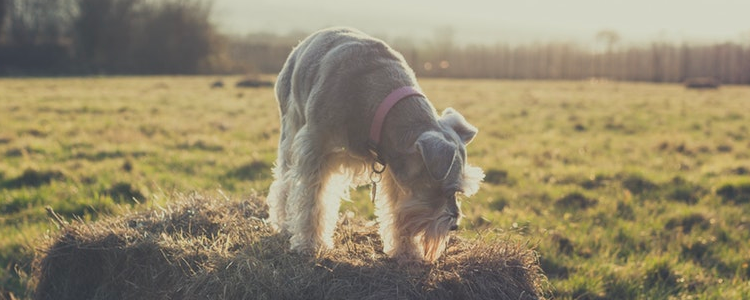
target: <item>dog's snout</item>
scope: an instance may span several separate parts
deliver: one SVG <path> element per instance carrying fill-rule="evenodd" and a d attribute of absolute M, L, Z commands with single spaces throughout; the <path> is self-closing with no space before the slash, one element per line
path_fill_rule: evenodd
<path fill-rule="evenodd" d="M 455 224 L 450 227 L 450 231 L 456 231 L 458 229 L 458 225 L 456 224 Z"/>

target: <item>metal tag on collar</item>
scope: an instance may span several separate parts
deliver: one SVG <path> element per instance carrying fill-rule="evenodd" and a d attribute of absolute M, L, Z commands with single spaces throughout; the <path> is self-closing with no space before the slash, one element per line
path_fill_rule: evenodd
<path fill-rule="evenodd" d="M 373 161 L 372 170 L 370 174 L 371 186 L 371 200 L 374 204 L 377 194 L 377 185 L 382 179 L 382 174 L 385 169 L 385 165 L 382 165 L 382 169 L 378 170 L 375 168 L 378 163 Z"/>
<path fill-rule="evenodd" d="M 376 142 L 369 140 L 368 143 L 368 149 L 374 159 L 371 165 L 371 171 L 370 175 L 371 185 L 371 200 L 374 204 L 377 194 L 377 184 L 382 180 L 382 174 L 386 168 L 386 164 L 382 158 Z"/>

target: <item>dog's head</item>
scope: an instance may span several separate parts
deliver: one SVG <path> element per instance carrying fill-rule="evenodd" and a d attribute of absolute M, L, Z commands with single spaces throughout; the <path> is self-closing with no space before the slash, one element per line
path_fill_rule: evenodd
<path fill-rule="evenodd" d="M 457 230 L 462 216 L 459 195 L 467 197 L 476 193 L 484 176 L 482 169 L 467 164 L 466 145 L 470 143 L 478 132 L 477 128 L 468 123 L 463 116 L 452 108 L 447 108 L 438 120 L 439 129 L 422 132 L 416 140 L 410 155 L 403 157 L 402 161 L 392 164 L 399 189 L 403 191 L 406 199 L 399 206 L 400 223 L 404 225 L 408 232 L 412 233 L 425 259 L 431 261 L 437 259 L 445 248 L 449 231 Z"/>

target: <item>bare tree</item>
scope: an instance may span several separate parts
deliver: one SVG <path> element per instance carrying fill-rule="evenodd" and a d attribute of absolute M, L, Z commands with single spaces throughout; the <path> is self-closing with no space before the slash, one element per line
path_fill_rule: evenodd
<path fill-rule="evenodd" d="M 614 46 L 618 43 L 620 39 L 620 35 L 616 31 L 612 30 L 603 30 L 596 33 L 595 39 L 599 42 L 604 44 L 606 48 L 604 59 L 602 63 L 601 72 L 605 77 L 615 77 L 614 71 L 613 60 L 613 50 Z"/>
<path fill-rule="evenodd" d="M 134 36 L 134 23 L 138 18 L 137 10 L 142 1 L 138 0 L 77 0 L 77 18 L 73 28 L 76 44 L 76 53 L 79 60 L 88 65 L 89 71 L 100 72 L 125 72 L 132 63 L 130 53 Z"/>
<path fill-rule="evenodd" d="M 148 17 L 143 24 L 142 33 L 136 50 L 136 55 L 143 58 L 152 73 L 197 73 L 203 68 L 204 59 L 211 54 L 214 39 L 216 34 L 213 27 L 208 21 L 212 2 L 199 0 L 170 0 L 148 13 Z"/>
<path fill-rule="evenodd" d="M 57 43 L 60 38 L 64 36 L 71 20 L 69 9 L 72 3 L 68 0 L 51 1 L 47 0 L 0 0 L 2 5 L 2 10 L 1 15 L 6 22 L 8 37 L 11 43 L 20 44 L 44 44 Z"/>

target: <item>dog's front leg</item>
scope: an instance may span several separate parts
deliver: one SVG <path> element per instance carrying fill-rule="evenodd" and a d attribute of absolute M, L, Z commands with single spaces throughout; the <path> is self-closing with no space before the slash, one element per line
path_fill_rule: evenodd
<path fill-rule="evenodd" d="M 410 227 L 411 220 L 414 216 L 409 214 L 409 210 L 404 208 L 403 202 L 407 197 L 400 192 L 396 187 L 395 181 L 390 174 L 384 174 L 382 182 L 382 192 L 377 194 L 376 205 L 376 212 L 379 222 L 379 231 L 383 244 L 383 252 L 401 263 L 405 263 L 422 262 L 422 256 L 414 241 L 414 228 Z"/>

